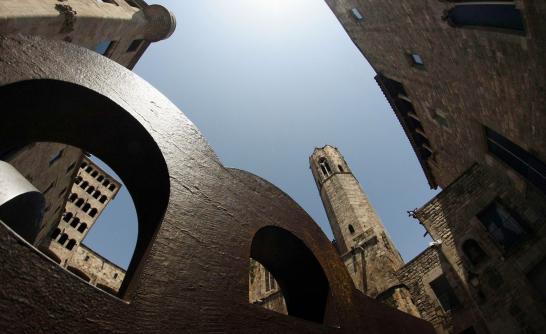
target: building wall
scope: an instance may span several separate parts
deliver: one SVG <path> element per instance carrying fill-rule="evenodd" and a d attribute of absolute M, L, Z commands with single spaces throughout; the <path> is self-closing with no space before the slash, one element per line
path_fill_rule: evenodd
<path fill-rule="evenodd" d="M 461 287 L 467 291 L 474 304 L 479 306 L 479 313 L 492 333 L 538 333 L 546 331 L 546 319 L 543 311 L 546 304 L 546 298 L 540 293 L 546 288 L 546 283 L 532 285 L 530 276 L 533 271 L 544 271 L 544 260 L 546 256 L 546 241 L 543 221 L 546 214 L 546 202 L 542 194 L 528 187 L 523 194 L 510 178 L 496 169 L 488 166 L 475 165 L 415 214 L 434 239 L 441 240 L 441 249 L 447 261 L 459 278 Z M 509 248 L 500 243 L 493 230 L 488 230 L 478 216 L 493 202 L 500 203 L 519 224 L 526 231 L 516 244 Z M 469 240 L 474 240 L 484 252 L 480 263 L 473 263 L 464 248 L 464 243 Z"/>
<path fill-rule="evenodd" d="M 249 269 L 249 302 L 253 304 L 259 305 L 267 309 L 284 314 L 288 314 L 285 301 L 280 288 L 277 282 L 265 267 L 258 262 L 250 258 Z"/>
<path fill-rule="evenodd" d="M 484 163 L 486 150 L 483 125 L 491 128 L 537 156 L 541 161 L 546 161 L 546 115 L 544 108 L 546 95 L 543 90 L 545 83 L 546 63 L 545 52 L 546 28 L 543 23 L 546 6 L 543 1 L 527 0 L 515 1 L 517 8 L 521 10 L 526 30 L 524 34 L 511 33 L 497 29 L 452 27 L 442 18 L 456 3 L 448 1 L 430 0 L 416 1 L 325 0 L 329 5 L 351 38 L 377 72 L 402 84 L 422 127 L 421 131 L 429 142 L 433 153 L 430 159 L 425 159 L 425 169 L 429 169 L 437 184 L 444 188 L 476 162 Z M 423 66 L 415 65 L 409 56 L 413 53 L 419 54 L 424 62 Z M 351 8 L 357 8 L 364 18 L 360 22 L 351 13 Z M 443 126 L 438 120 L 438 112 L 447 120 L 447 126 Z"/>

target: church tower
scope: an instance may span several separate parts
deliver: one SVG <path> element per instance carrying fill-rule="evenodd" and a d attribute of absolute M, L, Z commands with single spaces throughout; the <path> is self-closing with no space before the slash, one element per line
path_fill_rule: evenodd
<path fill-rule="evenodd" d="M 335 238 L 335 245 L 349 271 L 357 288 L 370 297 L 378 299 L 413 315 L 418 315 L 418 311 L 412 302 L 407 288 L 402 287 L 395 273 L 404 265 L 402 258 L 388 235 L 378 215 L 338 149 L 327 144 L 322 148 L 316 148 L 310 158 L 310 167 L 315 180 Z"/>

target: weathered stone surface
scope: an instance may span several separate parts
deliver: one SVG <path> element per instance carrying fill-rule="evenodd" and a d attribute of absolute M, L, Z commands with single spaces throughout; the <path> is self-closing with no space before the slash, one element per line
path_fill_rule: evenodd
<path fill-rule="evenodd" d="M 120 333 L 223 333 L 433 333 L 428 323 L 382 305 L 359 293 L 329 241 L 314 222 L 293 200 L 269 183 L 248 173 L 231 171 L 222 166 L 195 126 L 168 100 L 139 78 L 122 67 L 92 52 L 64 43 L 45 42 L 37 39 L 0 37 L 0 96 L 5 107 L 4 122 L 0 123 L 0 148 L 23 142 L 54 141 L 74 145 L 94 154 L 110 165 L 123 180 L 134 200 L 139 220 L 139 235 L 134 255 L 122 291 L 123 300 L 117 299 L 68 274 L 28 245 L 18 242 L 16 236 L 4 227 L 0 227 L 0 258 L 2 262 L 0 300 L 0 325 L 6 333 L 34 332 L 79 333 L 115 332 Z M 266 245 L 253 242 L 254 236 L 259 234 L 265 243 L 280 245 L 276 237 L 288 234 L 291 246 L 299 250 L 305 265 L 299 272 L 321 272 L 329 286 L 328 307 L 336 311 L 340 329 L 275 313 L 248 303 L 248 262 L 251 255 L 261 261 L 276 257 L 268 254 Z M 291 283 L 301 284 L 302 280 L 284 267 L 285 261 L 271 262 L 273 273 L 284 290 L 291 291 Z M 300 295 L 287 293 L 287 308 L 306 306 Z M 286 249 L 278 248 L 282 258 L 294 269 Z M 314 296 L 316 285 L 310 284 L 309 296 Z M 66 117 L 77 112 L 79 117 Z"/>

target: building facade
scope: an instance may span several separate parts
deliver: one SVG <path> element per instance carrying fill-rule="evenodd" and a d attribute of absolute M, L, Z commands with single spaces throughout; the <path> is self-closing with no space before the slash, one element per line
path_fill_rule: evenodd
<path fill-rule="evenodd" d="M 170 37 L 174 31 L 176 24 L 175 16 L 165 8 L 158 5 L 149 5 L 141 0 L 110 0 L 96 1 L 74 0 L 67 1 L 47 0 L 9 0 L 0 2 L 0 35 L 8 36 L 20 34 L 38 36 L 45 39 L 61 40 L 93 50 L 129 69 L 133 68 L 151 43 Z M 11 148 L 10 150 L 0 153 L 0 159 L 10 163 L 45 195 L 46 206 L 40 232 L 32 242 L 37 245 L 44 241 L 58 224 L 72 184 L 77 172 L 77 167 L 85 154 L 78 148 L 58 143 L 42 143 L 38 142 Z"/>
<path fill-rule="evenodd" d="M 546 256 L 544 218 L 546 186 L 546 118 L 545 107 L 546 27 L 543 22 L 546 6 L 543 2 L 530 0 L 484 2 L 470 1 L 405 1 L 325 0 L 350 37 L 378 74 L 375 79 L 400 122 L 432 188 L 441 187 L 443 191 L 413 214 L 435 240 L 432 246 L 398 271 L 400 281 L 407 286 L 422 317 L 432 322 L 440 333 L 540 333 L 546 330 L 544 310 L 546 306 Z"/>
<path fill-rule="evenodd" d="M 55 260 L 58 264 L 92 284 L 102 288 L 117 292 L 122 283 L 125 272 L 122 268 L 105 259 L 84 245 L 83 241 L 101 214 L 110 202 L 114 200 L 121 187 L 120 183 L 85 156 L 77 169 L 77 175 L 70 190 L 67 202 L 60 221 L 54 230 L 39 244 L 38 248 Z"/>

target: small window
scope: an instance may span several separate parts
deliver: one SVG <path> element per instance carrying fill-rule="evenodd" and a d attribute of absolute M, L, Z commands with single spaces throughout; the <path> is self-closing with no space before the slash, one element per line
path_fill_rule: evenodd
<path fill-rule="evenodd" d="M 64 150 L 65 149 L 61 149 L 50 157 L 49 162 L 49 166 L 51 166 L 62 157 Z"/>
<path fill-rule="evenodd" d="M 100 197 L 101 193 L 99 191 L 95 191 L 92 196 L 96 199 L 98 199 Z"/>
<path fill-rule="evenodd" d="M 77 194 L 73 193 L 72 193 L 69 198 L 69 201 L 72 202 L 76 201 L 77 197 Z"/>
<path fill-rule="evenodd" d="M 88 187 L 86 191 L 88 194 L 92 194 L 95 190 L 96 189 L 92 186 Z"/>
<path fill-rule="evenodd" d="M 511 248 L 521 241 L 525 233 L 524 229 L 520 224 L 504 206 L 497 202 L 494 202 L 477 215 L 478 218 L 496 242 L 500 244 L 505 251 Z"/>
<path fill-rule="evenodd" d="M 319 159 L 319 165 L 324 175 L 325 176 L 327 177 L 332 174 L 332 172 L 328 162 L 326 159 L 326 158 L 323 157 Z"/>
<path fill-rule="evenodd" d="M 80 221 L 79 218 L 75 217 L 74 217 L 71 222 L 70 225 L 71 227 L 76 228 L 78 225 Z"/>
<path fill-rule="evenodd" d="M 97 177 L 98 173 L 98 171 L 93 171 L 91 174 L 92 177 L 95 178 Z"/>
<path fill-rule="evenodd" d="M 107 188 L 111 191 L 114 191 L 116 188 L 117 187 L 113 184 L 112 184 Z"/>
<path fill-rule="evenodd" d="M 65 222 L 69 222 L 72 219 L 73 215 L 71 212 L 68 212 L 64 214 L 63 219 Z"/>
<path fill-rule="evenodd" d="M 87 255 L 86 255 L 84 260 L 85 262 L 89 261 L 90 257 Z"/>
<path fill-rule="evenodd" d="M 107 201 L 107 197 L 104 195 L 101 196 L 99 201 L 101 202 L 99 203 L 105 203 Z"/>
<path fill-rule="evenodd" d="M 55 229 L 51 235 L 51 239 L 55 239 L 59 236 L 60 232 L 61 232 L 59 228 L 55 228 Z"/>
<path fill-rule="evenodd" d="M 343 173 L 344 171 L 343 167 L 340 165 L 338 165 L 338 167 L 339 171 Z"/>
<path fill-rule="evenodd" d="M 142 39 L 135 39 L 137 40 L 133 40 L 127 50 L 127 52 L 133 52 L 139 49 L 142 44 L 145 41 Z"/>
<path fill-rule="evenodd" d="M 87 230 L 87 225 L 86 223 L 82 223 L 78 228 L 78 230 L 77 228 L 78 232 L 82 233 L 85 232 L 86 228 Z"/>
<path fill-rule="evenodd" d="M 87 212 L 91 209 L 91 207 L 89 203 L 87 203 L 83 206 L 82 211 Z"/>
<path fill-rule="evenodd" d="M 68 235 L 64 233 L 63 233 L 59 239 L 58 242 L 59 243 L 62 245 L 64 245 L 64 244 L 67 240 L 68 239 Z"/>
<path fill-rule="evenodd" d="M 89 185 L 90 184 L 86 181 L 84 181 L 84 182 L 80 184 L 80 186 L 82 189 L 86 189 Z"/>
<path fill-rule="evenodd" d="M 94 51 L 102 55 L 107 55 L 111 49 L 113 45 L 113 42 L 109 40 L 106 40 L 101 42 L 96 46 Z"/>
<path fill-rule="evenodd" d="M 353 225 L 349 224 L 348 227 L 350 233 L 353 234 L 355 233 L 355 229 L 354 229 Z"/>
<path fill-rule="evenodd" d="M 98 2 L 113 4 L 117 6 L 119 6 L 116 1 L 112 0 L 98 0 Z"/>
<path fill-rule="evenodd" d="M 90 166 L 89 166 L 84 170 L 88 173 L 89 173 L 94 169 Z"/>
<path fill-rule="evenodd" d="M 97 179 L 97 181 L 102 182 L 104 180 L 104 176 L 102 175 L 100 175 Z"/>
<path fill-rule="evenodd" d="M 78 207 L 80 207 L 84 204 L 84 200 L 80 198 L 78 198 L 78 199 L 75 203 L 75 205 Z"/>
<path fill-rule="evenodd" d="M 80 166 L 81 169 L 85 169 L 87 167 L 87 163 L 86 162 L 82 162 Z"/>
<path fill-rule="evenodd" d="M 473 265 L 477 265 L 481 263 L 487 259 L 488 257 L 487 255 L 476 241 L 472 239 L 468 239 L 470 240 L 467 240 L 463 243 L 462 248 L 463 252 L 468 259 Z"/>
<path fill-rule="evenodd" d="M 448 121 L 446 115 L 441 111 L 436 109 L 431 111 L 431 116 L 434 121 L 440 126 L 444 127 L 445 128 L 449 128 L 449 126 Z"/>
<path fill-rule="evenodd" d="M 118 273 L 114 273 L 114 279 L 117 279 L 118 277 Z"/>
<path fill-rule="evenodd" d="M 83 179 L 81 178 L 83 177 L 79 176 L 75 178 L 74 183 L 79 184 L 81 183 Z"/>
<path fill-rule="evenodd" d="M 68 174 L 69 172 L 73 170 L 76 164 L 76 162 L 74 162 L 67 168 L 66 173 Z"/>
<path fill-rule="evenodd" d="M 130 0 L 126 0 L 126 3 L 130 5 L 130 6 L 135 8 L 140 9 L 140 8 L 135 2 Z"/>
<path fill-rule="evenodd" d="M 68 250 L 72 250 L 76 244 L 76 241 L 73 239 L 72 239 L 67 243 L 66 247 Z"/>
<path fill-rule="evenodd" d="M 442 307 L 446 311 L 453 310 L 459 306 L 459 302 L 457 298 L 448 281 L 444 275 L 442 275 L 430 283 L 430 285 Z"/>
<path fill-rule="evenodd" d="M 420 66 L 424 66 L 424 62 L 422 58 L 419 54 L 413 53 L 411 54 L 410 55 L 411 59 L 414 65 Z"/>
<path fill-rule="evenodd" d="M 358 9 L 359 8 L 353 8 L 352 7 L 351 12 L 354 18 L 358 21 L 363 21 L 364 19 L 363 15 L 362 15 Z"/>
<path fill-rule="evenodd" d="M 98 212 L 99 211 L 95 208 L 94 208 L 90 210 L 89 215 L 89 216 L 94 217 L 95 217 Z"/>

